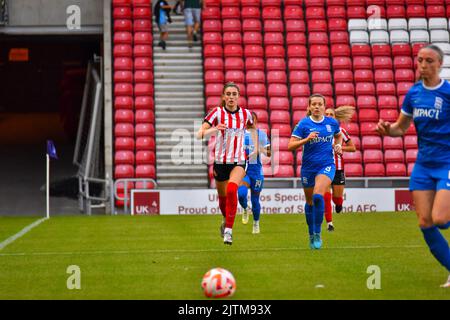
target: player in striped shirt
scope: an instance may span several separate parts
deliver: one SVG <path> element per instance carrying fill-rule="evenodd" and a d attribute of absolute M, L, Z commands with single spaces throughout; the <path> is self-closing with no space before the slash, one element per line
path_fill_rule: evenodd
<path fill-rule="evenodd" d="M 232 245 L 232 230 L 237 209 L 237 193 L 238 187 L 246 174 L 246 161 L 247 159 L 244 148 L 244 144 L 245 130 L 248 129 L 251 133 L 253 141 L 256 141 L 256 148 L 258 148 L 256 129 L 250 111 L 238 106 L 238 101 L 240 93 L 237 85 L 233 83 L 228 83 L 223 87 L 222 101 L 221 105 L 211 110 L 205 118 L 203 123 L 197 134 L 197 138 L 202 139 L 216 134 L 216 139 L 214 163 L 214 176 L 219 197 L 219 206 L 223 216 L 223 220 L 221 226 L 221 234 L 225 244 Z"/>
<path fill-rule="evenodd" d="M 327 223 L 327 231 L 334 231 L 334 226 L 332 220 L 332 210 L 331 199 L 334 203 L 337 214 L 342 211 L 343 198 L 345 183 L 344 161 L 342 154 L 335 153 L 334 157 L 336 168 L 336 173 L 331 185 L 332 195 L 330 191 L 326 192 L 324 196 L 325 204 L 325 219 Z M 335 109 L 331 108 L 327 108 L 325 111 L 325 115 L 333 118 L 340 122 L 349 122 L 355 112 L 354 107 L 348 106 L 342 106 Z M 355 152 L 356 148 L 352 141 L 350 136 L 346 130 L 341 127 L 341 131 L 344 144 L 342 147 L 342 152 Z"/>

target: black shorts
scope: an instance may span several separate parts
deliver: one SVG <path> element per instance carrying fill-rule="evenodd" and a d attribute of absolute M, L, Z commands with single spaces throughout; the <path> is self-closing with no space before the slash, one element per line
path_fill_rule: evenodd
<path fill-rule="evenodd" d="M 335 177 L 334 175 L 334 180 L 332 181 L 332 185 L 345 185 L 345 175 L 344 170 L 336 170 Z"/>
<path fill-rule="evenodd" d="M 229 180 L 231 171 L 237 166 L 242 167 L 245 172 L 246 168 L 246 164 L 239 164 L 235 163 L 231 164 L 224 164 L 214 163 L 213 168 L 213 172 L 215 180 L 221 182 Z"/>

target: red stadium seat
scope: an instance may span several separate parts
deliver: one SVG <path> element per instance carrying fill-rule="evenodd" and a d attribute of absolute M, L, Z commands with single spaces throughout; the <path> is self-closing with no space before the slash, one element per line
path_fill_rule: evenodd
<path fill-rule="evenodd" d="M 411 57 L 409 56 L 398 56 L 394 57 L 394 68 L 397 69 L 413 69 L 413 61 Z"/>
<path fill-rule="evenodd" d="M 372 69 L 373 64 L 371 58 L 367 56 L 358 56 L 353 58 L 353 68 L 354 70 L 363 69 Z"/>
<path fill-rule="evenodd" d="M 352 6 L 347 4 L 347 18 L 350 19 L 366 19 L 367 15 L 366 13 L 365 4 L 361 6 L 359 5 L 354 5 Z"/>
<path fill-rule="evenodd" d="M 336 84 L 340 82 L 353 82 L 353 72 L 350 70 L 340 69 L 334 71 L 333 76 L 334 81 Z M 338 91 L 337 88 L 336 91 Z"/>
<path fill-rule="evenodd" d="M 238 7 L 222 7 L 221 14 L 222 19 L 236 19 L 240 18 L 240 8 Z"/>
<path fill-rule="evenodd" d="M 216 96 L 218 97 L 208 97 L 206 100 L 207 111 L 208 111 L 213 108 L 219 106 L 221 102 L 222 101 L 220 96 Z"/>
<path fill-rule="evenodd" d="M 412 52 L 410 44 L 393 44 L 392 47 L 392 55 L 395 59 L 396 56 L 411 56 Z"/>
<path fill-rule="evenodd" d="M 209 83 L 211 84 L 206 84 L 205 89 L 205 93 L 206 97 L 215 96 L 221 96 L 222 94 L 223 84 L 221 83 Z"/>
<path fill-rule="evenodd" d="M 281 5 L 281 0 L 262 0 L 262 5 L 263 9 L 265 7 L 276 6 L 280 7 Z"/>
<path fill-rule="evenodd" d="M 264 71 L 264 61 L 262 58 L 258 57 L 250 57 L 245 59 L 245 67 L 247 71 L 252 70 L 259 70 Z"/>
<path fill-rule="evenodd" d="M 359 95 L 357 99 L 357 103 L 358 109 L 372 109 L 377 108 L 377 101 L 375 97 L 376 96 L 368 95 Z"/>
<path fill-rule="evenodd" d="M 398 149 L 403 149 L 403 139 L 400 137 L 392 137 L 386 136 L 384 137 L 383 138 L 383 146 L 385 150 Z"/>
<path fill-rule="evenodd" d="M 262 46 L 254 45 L 245 45 L 244 52 L 246 58 L 253 57 L 262 58 L 264 55 L 264 50 Z"/>
<path fill-rule="evenodd" d="M 291 126 L 288 124 L 273 124 L 271 127 L 271 136 L 273 136 L 277 134 L 281 137 L 290 137 L 292 132 Z"/>
<path fill-rule="evenodd" d="M 327 32 L 328 30 L 327 25 L 327 21 L 325 20 L 319 19 L 316 19 L 312 20 L 307 20 L 307 26 L 308 32 Z"/>
<path fill-rule="evenodd" d="M 395 72 L 395 81 L 398 82 L 414 82 L 415 80 L 415 76 L 413 70 L 409 69 L 397 69 Z"/>
<path fill-rule="evenodd" d="M 128 109 L 116 109 L 114 113 L 114 119 L 115 123 L 133 123 L 134 121 L 134 113 L 132 110 Z"/>
<path fill-rule="evenodd" d="M 113 18 L 116 19 L 131 19 L 132 17 L 132 11 L 131 7 L 128 7 L 123 6 L 119 7 L 115 7 L 113 10 Z"/>
<path fill-rule="evenodd" d="M 216 70 L 223 71 L 224 63 L 222 58 L 212 57 L 208 58 L 205 58 L 204 61 L 204 69 L 205 71 L 212 70 Z"/>
<path fill-rule="evenodd" d="M 220 7 L 220 3 L 219 6 L 204 6 L 204 7 L 201 12 L 202 18 L 202 20 L 213 19 L 220 20 L 221 16 Z"/>
<path fill-rule="evenodd" d="M 134 89 L 135 96 L 152 96 L 154 92 L 154 87 L 152 84 L 148 83 L 136 83 Z"/>
<path fill-rule="evenodd" d="M 133 55 L 133 51 L 131 45 L 127 44 L 119 44 L 114 46 L 114 50 L 113 51 L 114 57 L 132 57 Z"/>
<path fill-rule="evenodd" d="M 222 7 L 226 7 L 228 6 L 235 7 L 239 7 L 240 3 L 240 1 L 238 0 L 221 0 L 221 3 Z"/>
<path fill-rule="evenodd" d="M 405 153 L 405 159 L 408 164 L 413 163 L 415 162 L 417 158 L 418 150 L 416 149 L 407 149 Z"/>
<path fill-rule="evenodd" d="M 399 163 L 399 162 L 403 163 L 405 159 L 403 150 L 401 149 L 388 149 L 390 150 L 385 150 L 384 155 L 384 159 L 385 163 Z"/>
<path fill-rule="evenodd" d="M 285 110 L 289 111 L 289 102 L 288 98 L 284 97 L 271 97 L 269 101 L 269 109 L 272 110 Z"/>
<path fill-rule="evenodd" d="M 263 40 L 262 36 L 260 32 L 245 32 L 244 34 L 243 41 L 244 45 L 261 45 L 263 44 Z"/>
<path fill-rule="evenodd" d="M 365 150 L 381 150 L 382 148 L 382 141 L 380 136 L 363 136 L 362 139 L 362 149 Z"/>
<path fill-rule="evenodd" d="M 378 96 L 385 95 L 396 95 L 396 91 L 395 84 L 393 83 L 377 83 L 376 86 L 376 91 Z"/>
<path fill-rule="evenodd" d="M 117 96 L 132 96 L 133 94 L 133 85 L 130 83 L 116 83 L 114 87 L 114 95 Z"/>
<path fill-rule="evenodd" d="M 405 176 L 407 175 L 407 171 L 406 167 L 404 163 L 387 163 L 386 166 L 386 176 L 392 176 L 396 177 L 401 176 Z"/>
<path fill-rule="evenodd" d="M 371 49 L 373 58 L 374 57 L 378 57 L 381 56 L 386 57 L 390 57 L 391 55 L 391 46 L 387 44 L 374 44 Z"/>
<path fill-rule="evenodd" d="M 311 92 L 310 93 L 310 88 L 308 84 L 291 84 L 290 89 L 290 93 L 291 97 L 301 97 L 310 96 Z"/>
<path fill-rule="evenodd" d="M 358 82 L 360 83 L 356 83 L 356 86 L 355 91 L 357 96 L 362 95 L 369 95 L 374 96 L 375 94 L 375 87 L 373 83 L 371 82 Z"/>
<path fill-rule="evenodd" d="M 258 122 L 266 123 L 269 122 L 269 116 L 267 111 L 263 109 L 252 109 L 252 112 L 255 112 L 257 116 Z"/>
<path fill-rule="evenodd" d="M 284 12 L 284 19 L 287 20 L 303 20 L 304 13 L 303 10 L 301 6 L 295 6 L 285 5 Z"/>
<path fill-rule="evenodd" d="M 132 123 L 117 123 L 117 121 L 114 127 L 114 133 L 116 137 L 130 137 L 134 138 L 134 127 Z"/>
<path fill-rule="evenodd" d="M 332 61 L 332 65 L 334 70 L 340 69 L 351 70 L 352 68 L 352 63 L 350 57 L 340 56 L 338 57 L 333 57 Z"/>
<path fill-rule="evenodd" d="M 304 20 L 289 20 L 285 21 L 286 32 L 289 33 L 298 33 L 296 32 L 304 33 L 306 30 L 306 28 Z"/>
<path fill-rule="evenodd" d="M 348 105 L 356 107 L 357 104 L 356 103 L 355 97 L 352 95 L 336 95 L 336 105 L 337 107 L 345 105 Z"/>
<path fill-rule="evenodd" d="M 234 57 L 230 57 L 232 58 L 226 58 L 225 61 L 225 70 L 229 71 L 233 70 L 237 70 L 239 71 L 244 70 L 244 62 L 242 58 Z M 217 81 L 215 82 L 219 82 L 221 81 Z"/>
<path fill-rule="evenodd" d="M 211 32 L 222 32 L 222 24 L 220 20 L 210 19 L 203 21 L 202 30 L 204 33 Z"/>
<path fill-rule="evenodd" d="M 373 66 L 374 70 L 385 69 L 392 69 L 393 65 L 393 62 L 390 56 L 377 56 L 373 58 Z"/>
<path fill-rule="evenodd" d="M 293 177 L 295 176 L 294 171 L 294 167 L 291 165 L 280 165 L 274 167 L 273 174 L 274 177 Z"/>
<path fill-rule="evenodd" d="M 302 45 L 288 45 L 288 48 L 287 53 L 288 59 L 295 58 L 305 58 L 307 57 L 307 53 L 306 46 Z"/>
<path fill-rule="evenodd" d="M 276 32 L 266 32 L 264 35 L 264 44 L 265 46 L 280 45 L 284 45 L 284 37 L 282 33 Z"/>
<path fill-rule="evenodd" d="M 223 54 L 223 49 L 221 45 L 205 45 L 203 48 L 203 54 L 205 58 L 213 57 L 222 58 Z"/>
<path fill-rule="evenodd" d="M 354 95 L 355 91 L 355 90 L 354 86 L 352 82 L 341 82 L 335 84 L 336 95 Z"/>
<path fill-rule="evenodd" d="M 115 83 L 126 82 L 130 83 L 133 82 L 133 73 L 130 71 L 119 71 L 121 70 L 114 72 L 114 81 Z"/>
<path fill-rule="evenodd" d="M 133 69 L 133 61 L 131 58 L 121 57 L 119 58 L 115 58 L 114 61 L 114 68 L 117 72 L 119 70 L 128 71 L 132 71 Z"/>
<path fill-rule="evenodd" d="M 312 72 L 311 79 L 313 83 L 331 83 L 331 72 L 327 70 L 317 70 Z"/>
<path fill-rule="evenodd" d="M 241 32 L 241 27 L 242 29 L 241 22 L 239 19 L 232 18 L 230 19 L 224 19 L 222 23 L 222 31 L 225 32 Z"/>
<path fill-rule="evenodd" d="M 364 122 L 378 122 L 379 118 L 379 117 L 378 113 L 376 109 L 363 109 L 359 111 L 358 114 L 359 121 Z"/>
<path fill-rule="evenodd" d="M 270 6 L 266 7 L 263 7 L 262 14 L 263 21 L 264 20 L 278 20 L 282 19 L 282 15 L 280 7 L 275 7 Z"/>
<path fill-rule="evenodd" d="M 242 45 L 243 39 L 242 41 L 242 36 L 240 32 L 225 32 L 223 35 L 223 44 L 225 45 L 234 44 L 238 45 Z"/>
<path fill-rule="evenodd" d="M 285 50 L 283 46 L 281 45 L 270 45 L 265 47 L 265 57 L 268 58 L 284 58 L 285 56 Z"/>
<path fill-rule="evenodd" d="M 402 96 L 406 95 L 406 94 L 409 90 L 414 84 L 414 82 L 408 82 L 402 81 L 397 83 L 397 95 Z"/>
<path fill-rule="evenodd" d="M 135 122 L 136 124 L 141 123 L 154 123 L 155 121 L 155 116 L 153 111 L 151 110 L 146 110 L 140 109 L 142 110 L 136 110 L 135 115 Z"/>
<path fill-rule="evenodd" d="M 384 177 L 385 175 L 385 168 L 383 164 L 381 163 L 369 163 L 364 165 L 364 172 L 366 177 Z"/>
<path fill-rule="evenodd" d="M 116 165 L 114 171 L 114 177 L 115 179 L 134 178 L 134 168 L 132 165 L 126 164 L 122 164 L 124 165 Z"/>
<path fill-rule="evenodd" d="M 344 31 L 330 31 L 329 38 L 330 44 L 348 44 L 349 42 L 349 34 L 346 30 Z"/>
<path fill-rule="evenodd" d="M 249 97 L 252 96 L 256 96 L 265 97 L 266 95 L 266 87 L 264 84 L 260 83 L 250 83 L 248 84 L 247 85 L 247 94 Z"/>
<path fill-rule="evenodd" d="M 115 96 L 114 103 L 114 108 L 119 109 L 133 109 L 134 104 L 133 102 L 133 98 L 130 96 Z"/>
<path fill-rule="evenodd" d="M 361 164 L 351 163 L 345 163 L 344 166 L 345 173 L 347 177 L 362 177 L 363 175 L 363 168 Z"/>
<path fill-rule="evenodd" d="M 232 70 L 230 71 L 226 71 L 225 76 L 225 82 L 231 82 L 240 83 L 244 83 L 245 81 L 245 76 L 243 72 L 242 71 Z"/>
<path fill-rule="evenodd" d="M 227 57 L 237 57 L 242 58 L 244 55 L 243 49 L 241 45 L 230 44 L 224 46 L 224 56 Z"/>
<path fill-rule="evenodd" d="M 290 124 L 291 122 L 290 114 L 289 111 L 281 110 L 272 110 L 270 114 L 270 123 L 273 124 L 279 123 Z"/>
<path fill-rule="evenodd" d="M 293 112 L 292 121 L 293 125 L 295 125 L 301 120 L 306 117 L 306 110 L 298 110 Z"/>
<path fill-rule="evenodd" d="M 372 70 L 370 69 L 359 69 L 354 71 L 354 79 L 356 83 L 361 82 L 373 82 L 374 80 L 374 75 Z"/>
<path fill-rule="evenodd" d="M 138 178 L 147 178 L 156 179 L 156 170 L 154 165 L 142 164 L 144 165 L 137 165 L 135 169 L 135 177 Z"/>
<path fill-rule="evenodd" d="M 114 142 L 115 140 L 115 149 L 116 151 L 121 150 L 125 150 L 134 151 L 135 143 L 135 139 L 130 137 L 115 137 Z"/>
<path fill-rule="evenodd" d="M 147 136 L 140 136 L 136 138 L 136 151 L 145 150 L 155 150 L 155 141 L 153 137 Z M 136 126 L 136 130 L 134 131 L 138 132 L 137 127 L 139 126 Z M 140 125 L 140 126 L 144 127 L 144 124 Z"/>
<path fill-rule="evenodd" d="M 249 96 L 248 99 L 247 103 L 250 109 L 267 109 L 268 104 L 265 96 Z M 248 92 L 248 85 L 247 87 L 247 94 Z"/>
<path fill-rule="evenodd" d="M 275 20 L 269 19 L 271 20 L 265 20 L 264 23 L 264 30 L 267 34 L 267 32 L 272 32 L 283 33 L 284 31 L 284 25 L 282 20 Z"/>
<path fill-rule="evenodd" d="M 128 150 L 123 150 L 125 151 L 117 151 L 114 156 L 114 164 L 117 165 L 134 165 L 135 158 L 133 152 Z"/>
<path fill-rule="evenodd" d="M 265 83 L 265 74 L 263 71 L 259 70 L 251 70 L 246 73 L 246 83 Z"/>
<path fill-rule="evenodd" d="M 343 44 L 337 43 L 339 44 L 332 44 L 331 47 L 331 56 L 334 57 L 344 56 L 345 57 L 350 57 L 351 55 L 351 49 L 349 45 L 347 44 Z"/>
<path fill-rule="evenodd" d="M 284 71 L 286 70 L 286 66 L 285 59 L 281 58 L 270 58 L 266 60 L 266 69 L 268 72 L 273 71 Z"/>
<path fill-rule="evenodd" d="M 355 44 L 351 46 L 351 53 L 353 57 L 361 56 L 370 57 L 371 55 L 371 49 L 370 45 L 366 44 Z"/>
<path fill-rule="evenodd" d="M 392 123 L 396 121 L 398 117 L 398 111 L 395 109 L 383 109 L 381 110 L 380 111 L 380 119 L 391 122 Z"/>
<path fill-rule="evenodd" d="M 406 11 L 404 6 L 402 5 L 387 5 L 386 14 L 387 19 L 404 18 L 406 18 Z"/>
<path fill-rule="evenodd" d="M 329 40 L 327 32 L 310 32 L 308 35 L 308 43 L 311 45 L 317 44 L 328 45 Z"/>
<path fill-rule="evenodd" d="M 288 89 L 286 84 L 282 84 L 276 83 L 274 84 L 269 84 L 268 87 L 268 96 L 271 97 L 288 97 Z"/>
<path fill-rule="evenodd" d="M 413 135 L 407 135 L 405 136 L 404 137 L 404 145 L 405 149 L 417 149 L 418 147 L 417 140 L 417 136 Z"/>
<path fill-rule="evenodd" d="M 360 131 L 358 123 L 351 122 L 349 123 L 341 123 L 341 127 L 345 129 L 351 136 L 356 136 L 357 138 L 360 134 Z"/>
<path fill-rule="evenodd" d="M 259 19 L 255 19 L 249 18 L 248 19 L 244 19 L 242 22 L 242 30 L 244 33 L 247 32 L 257 32 L 261 33 L 262 29 L 262 25 L 260 20 Z"/>
<path fill-rule="evenodd" d="M 327 15 L 328 19 L 333 18 L 341 18 L 345 19 L 346 17 L 346 9 L 344 5 L 333 6 L 328 3 L 327 4 Z"/>
<path fill-rule="evenodd" d="M 333 96 L 333 85 L 332 87 L 331 83 L 315 83 L 314 85 L 313 83 L 312 91 L 313 93 L 317 93 L 321 94 L 325 96 Z"/>
<path fill-rule="evenodd" d="M 307 71 L 308 69 L 308 60 L 307 62 L 306 58 L 289 58 L 288 61 L 288 69 L 291 70 L 302 70 Z"/>
<path fill-rule="evenodd" d="M 406 16 L 408 19 L 413 18 L 424 18 L 426 17 L 426 13 L 425 8 L 423 5 L 408 5 L 406 11 Z"/>
<path fill-rule="evenodd" d="M 308 98 L 306 97 L 296 97 L 292 99 L 292 111 L 302 110 L 306 110 L 306 109 L 308 105 Z"/>
<path fill-rule="evenodd" d="M 311 71 L 320 70 L 329 70 L 331 69 L 330 62 L 328 58 L 312 58 L 310 61 L 310 67 Z"/>
<path fill-rule="evenodd" d="M 343 155 L 344 163 L 362 163 L 362 154 L 360 150 L 356 150 L 355 152 L 344 152 Z"/>
<path fill-rule="evenodd" d="M 370 135 L 378 135 L 377 130 L 376 132 L 377 122 L 361 122 L 360 124 L 360 128 L 361 136 Z"/>
<path fill-rule="evenodd" d="M 397 109 L 398 101 L 397 102 L 397 97 L 394 95 L 382 95 L 378 96 L 378 109 Z"/>
<path fill-rule="evenodd" d="M 328 58 L 329 56 L 329 49 L 327 45 L 311 45 L 309 49 L 309 57 L 312 58 L 321 57 Z"/>
<path fill-rule="evenodd" d="M 131 20 L 129 19 L 117 19 L 114 21 L 113 28 L 115 32 L 131 32 L 133 29 L 133 25 Z"/>
<path fill-rule="evenodd" d="M 259 7 L 253 6 L 246 6 L 241 9 L 241 13 L 242 19 L 258 19 L 258 21 L 261 17 L 261 11 Z"/>
<path fill-rule="evenodd" d="M 365 164 L 372 163 L 383 163 L 383 154 L 381 150 L 373 150 L 367 149 L 369 150 L 364 150 L 363 155 L 363 160 Z"/>
<path fill-rule="evenodd" d="M 143 150 L 141 150 L 136 153 L 136 164 L 142 165 L 147 164 L 151 165 L 155 165 L 156 161 L 155 151 Z"/>
<path fill-rule="evenodd" d="M 375 70 L 374 79 L 376 83 L 383 82 L 394 82 L 394 74 L 392 70 L 393 69 L 377 69 L 379 70 Z"/>
<path fill-rule="evenodd" d="M 222 71 L 214 70 L 208 70 L 210 71 L 206 71 L 204 75 L 204 80 L 206 84 L 211 83 L 224 83 L 225 81 L 225 77 L 223 72 Z"/>
<path fill-rule="evenodd" d="M 272 150 L 287 151 L 288 151 L 287 147 L 290 139 L 289 137 L 273 137 L 271 141 L 271 146 Z M 291 151 L 290 153 L 292 154 Z"/>
<path fill-rule="evenodd" d="M 320 19 L 324 20 L 326 19 L 326 15 L 324 7 L 307 7 L 306 9 L 305 16 L 307 20 L 314 19 Z"/>
<path fill-rule="evenodd" d="M 136 97 L 135 98 L 135 108 L 136 110 L 141 109 L 149 109 L 153 110 L 154 108 L 154 101 L 152 97 L 150 96 L 138 96 Z"/>

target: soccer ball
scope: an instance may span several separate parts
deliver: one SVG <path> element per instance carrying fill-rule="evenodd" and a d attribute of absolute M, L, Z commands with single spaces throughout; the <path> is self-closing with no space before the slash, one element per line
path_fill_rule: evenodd
<path fill-rule="evenodd" d="M 206 273 L 203 277 L 201 285 L 203 289 L 205 296 L 209 298 L 218 298 L 231 297 L 234 293 L 236 289 L 236 282 L 233 275 L 228 270 L 221 268 L 213 268 Z"/>

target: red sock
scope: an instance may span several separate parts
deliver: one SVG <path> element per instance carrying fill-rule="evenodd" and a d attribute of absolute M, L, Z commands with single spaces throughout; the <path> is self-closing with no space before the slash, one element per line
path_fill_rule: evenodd
<path fill-rule="evenodd" d="M 330 192 L 326 192 L 324 195 L 325 205 L 325 218 L 327 223 L 332 222 L 332 213 L 331 194 Z"/>
<path fill-rule="evenodd" d="M 222 213 L 223 217 L 226 217 L 226 201 L 227 197 L 225 196 L 219 196 L 219 205 L 221 213 Z"/>
<path fill-rule="evenodd" d="M 227 186 L 227 190 L 226 211 L 226 222 L 225 227 L 228 228 L 232 228 L 234 224 L 235 217 L 237 209 L 237 193 L 238 187 L 237 183 L 229 182 Z"/>
<path fill-rule="evenodd" d="M 342 206 L 343 202 L 343 197 L 334 197 L 332 198 L 335 205 L 339 205 Z"/>

